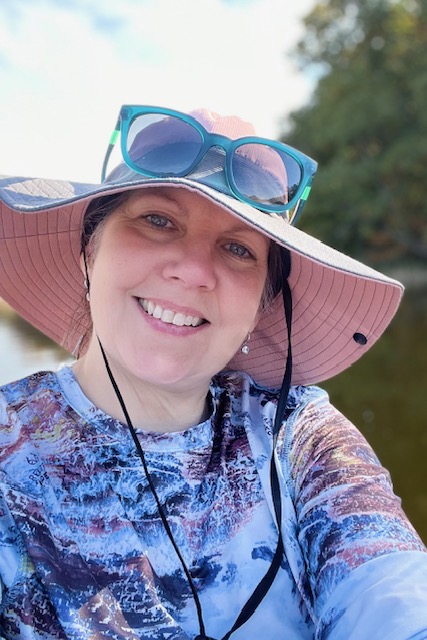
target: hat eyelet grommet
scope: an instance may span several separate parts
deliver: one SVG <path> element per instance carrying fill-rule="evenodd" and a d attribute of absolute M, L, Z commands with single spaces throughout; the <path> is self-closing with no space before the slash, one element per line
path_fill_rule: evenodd
<path fill-rule="evenodd" d="M 353 338 L 356 343 L 362 346 L 366 345 L 367 343 L 367 337 L 363 334 L 359 332 L 357 332 L 353 334 Z"/>

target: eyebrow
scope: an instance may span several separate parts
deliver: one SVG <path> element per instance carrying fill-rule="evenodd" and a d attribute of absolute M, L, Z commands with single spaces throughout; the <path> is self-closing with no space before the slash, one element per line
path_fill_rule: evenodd
<path fill-rule="evenodd" d="M 140 199 L 148 199 L 161 202 L 161 201 L 166 202 L 173 205 L 180 213 L 185 213 L 184 207 L 174 198 L 169 196 L 163 191 L 161 187 L 159 187 L 153 190 L 148 193 L 144 193 L 144 189 L 141 189 L 138 194 L 139 198 L 133 202 L 136 203 Z"/>
<path fill-rule="evenodd" d="M 229 229 L 229 231 L 233 233 L 235 232 L 239 232 L 243 231 L 244 232 L 255 233 L 255 234 L 263 236 L 265 234 L 263 234 L 254 227 L 250 226 L 250 225 L 243 222 L 242 223 L 238 223 L 234 226 Z"/>

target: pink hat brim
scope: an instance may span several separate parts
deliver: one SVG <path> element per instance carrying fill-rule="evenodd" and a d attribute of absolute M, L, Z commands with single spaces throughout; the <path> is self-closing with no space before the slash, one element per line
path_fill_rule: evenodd
<path fill-rule="evenodd" d="M 173 186 L 197 191 L 291 251 L 291 271 L 289 279 L 293 305 L 292 339 L 293 361 L 292 384 L 308 384 L 321 382 L 348 368 L 372 346 L 387 327 L 397 310 L 404 289 L 400 283 L 331 248 L 291 225 L 279 216 L 263 213 L 207 186 L 185 178 L 149 179 L 118 184 L 89 185 L 53 180 L 14 178 L 0 178 L 0 296 L 31 324 L 70 352 L 76 352 L 91 326 L 90 319 L 84 311 L 85 293 L 80 265 L 80 248 L 82 220 L 89 202 L 96 197 L 125 190 L 157 186 Z M 236 354 L 229 364 L 229 369 L 245 370 L 257 383 L 270 387 L 279 387 L 282 381 L 287 352 L 287 335 L 282 300 L 280 295 L 263 315 L 251 336 L 249 355 Z M 366 345 L 355 339 L 361 334 L 366 338 Z"/>

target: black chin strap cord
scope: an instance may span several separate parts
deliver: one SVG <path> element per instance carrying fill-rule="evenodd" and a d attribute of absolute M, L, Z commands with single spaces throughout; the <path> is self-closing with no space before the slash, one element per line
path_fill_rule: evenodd
<path fill-rule="evenodd" d="M 273 434 L 272 453 L 270 463 L 270 478 L 273 504 L 278 532 L 278 542 L 270 567 L 242 609 L 232 628 L 221 640 L 228 640 L 232 633 L 242 626 L 253 614 L 269 590 L 281 565 L 282 560 L 286 555 L 284 547 L 281 526 L 282 509 L 280 485 L 278 474 L 275 452 L 278 437 L 285 415 L 286 406 L 292 379 L 292 355 L 291 338 L 292 316 L 292 297 L 288 279 L 290 274 L 290 254 L 288 250 L 282 249 L 282 293 L 286 323 L 287 337 L 287 353 L 285 370 L 278 401 L 273 428 Z M 201 636 L 194 640 L 204 640 Z"/>
<path fill-rule="evenodd" d="M 287 401 L 291 383 L 292 373 L 291 329 L 292 323 L 292 301 L 288 278 L 290 271 L 290 256 L 288 251 L 282 250 L 282 262 L 283 276 L 282 291 L 287 330 L 288 342 L 286 365 L 273 426 L 273 435 L 272 452 L 270 464 L 270 476 L 273 504 L 278 532 L 278 540 L 276 550 L 269 568 L 241 610 L 232 628 L 225 634 L 221 640 L 226 640 L 252 616 L 270 588 L 285 556 L 281 527 L 282 510 L 280 484 L 278 474 L 275 450 L 280 429 L 284 419 Z M 112 373 L 104 348 L 98 337 L 98 341 L 106 370 L 122 410 L 135 445 L 141 460 L 150 490 L 154 498 L 163 525 L 178 558 L 188 582 L 196 607 L 200 632 L 194 640 L 215 640 L 206 634 L 201 604 L 191 576 L 184 559 L 174 538 L 147 466 L 145 455 L 117 384 Z M 86 272 L 88 287 L 89 280 Z"/>
<path fill-rule="evenodd" d="M 112 372 L 104 349 L 98 337 L 98 341 L 109 378 L 121 407 L 136 448 L 140 457 L 150 490 L 155 500 L 157 508 L 160 518 L 185 574 L 190 587 L 195 604 L 198 618 L 201 637 L 205 637 L 205 629 L 203 620 L 201 604 L 191 576 L 178 546 L 175 540 L 164 512 L 164 510 L 157 493 L 146 462 L 145 455 L 130 417 L 120 391 L 112 373 Z"/>

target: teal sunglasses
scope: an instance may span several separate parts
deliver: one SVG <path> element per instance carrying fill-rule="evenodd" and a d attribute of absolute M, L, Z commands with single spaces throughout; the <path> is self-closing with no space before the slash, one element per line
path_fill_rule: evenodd
<path fill-rule="evenodd" d="M 120 134 L 122 156 L 125 163 L 133 172 L 151 178 L 164 178 L 185 177 L 206 184 L 220 191 L 231 193 L 234 197 L 262 211 L 283 215 L 290 223 L 295 223 L 310 193 L 312 181 L 317 169 L 317 163 L 306 155 L 285 144 L 267 139 L 253 136 L 232 139 L 223 135 L 209 132 L 195 117 L 174 110 L 156 107 L 124 105 L 121 110 L 107 150 L 102 169 L 102 183 L 106 178 L 108 162 Z M 114 170 L 106 180 L 114 180 L 118 172 Z"/>

